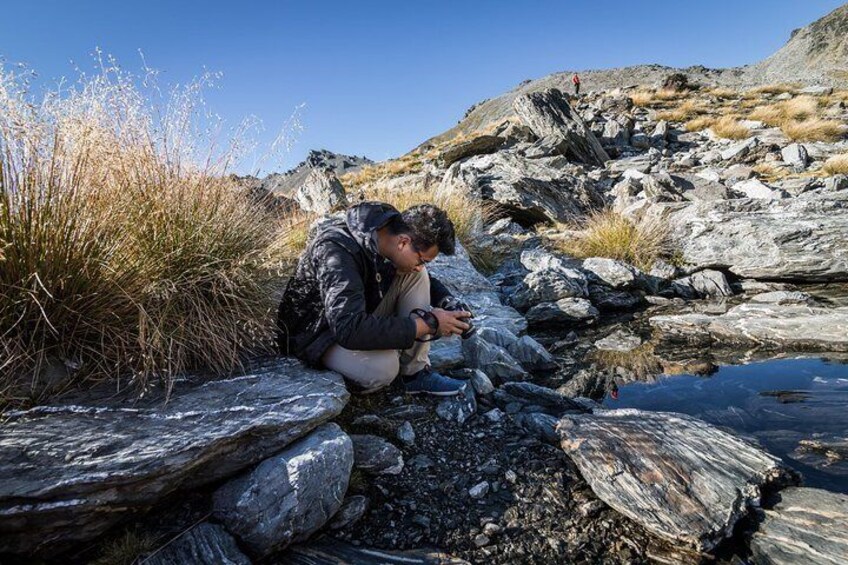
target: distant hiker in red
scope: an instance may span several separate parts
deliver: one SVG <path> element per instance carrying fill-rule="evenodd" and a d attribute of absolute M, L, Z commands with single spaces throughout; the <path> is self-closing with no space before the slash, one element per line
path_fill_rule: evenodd
<path fill-rule="evenodd" d="M 577 73 L 574 73 L 571 80 L 574 86 L 575 95 L 579 95 L 580 87 L 580 79 Z"/>

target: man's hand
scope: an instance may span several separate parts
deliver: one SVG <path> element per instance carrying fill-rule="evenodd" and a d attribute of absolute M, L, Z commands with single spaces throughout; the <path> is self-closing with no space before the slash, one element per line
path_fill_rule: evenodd
<path fill-rule="evenodd" d="M 439 322 L 438 333 L 442 336 L 446 336 L 455 334 L 460 335 L 471 326 L 463 320 L 472 317 L 472 313 L 461 310 L 451 311 L 440 308 L 434 308 L 431 312 L 435 315 Z"/>

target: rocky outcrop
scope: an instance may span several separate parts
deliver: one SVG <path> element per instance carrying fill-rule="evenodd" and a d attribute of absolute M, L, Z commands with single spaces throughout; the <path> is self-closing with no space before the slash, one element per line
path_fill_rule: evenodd
<path fill-rule="evenodd" d="M 699 420 L 680 414 L 623 409 L 619 410 L 597 410 L 592 414 L 570 414 L 563 417 L 557 428 L 563 446 L 597 496 L 610 506 L 660 536 L 698 551 L 709 551 L 730 534 L 736 522 L 748 512 L 748 507 L 759 505 L 761 486 L 791 478 L 778 459 L 742 440 Z"/>
<path fill-rule="evenodd" d="M 734 307 L 720 315 L 696 313 L 651 317 L 650 323 L 661 340 L 666 341 L 709 345 L 714 343 L 723 345 L 758 346 L 797 351 L 811 350 L 828 351 L 848 351 L 848 307 L 826 308 L 795 304 L 763 303 L 752 302 Z"/>
<path fill-rule="evenodd" d="M 333 173 L 324 169 L 315 168 L 307 177 L 303 183 L 294 194 L 294 198 L 304 211 L 319 214 L 323 214 L 346 207 L 348 203 L 344 188 Z"/>
<path fill-rule="evenodd" d="M 49 406 L 6 413 L 0 436 L 0 551 L 15 553 L 54 552 L 75 543 L 91 540 L 135 511 L 144 510 L 175 490 L 197 487 L 227 477 L 274 454 L 341 412 L 349 397 L 341 377 L 333 372 L 309 370 L 293 360 L 278 360 L 235 378 L 210 382 L 189 390 L 179 390 L 169 403 L 82 404 Z"/>
<path fill-rule="evenodd" d="M 263 461 L 253 470 L 226 483 L 214 493 L 213 516 L 222 523 L 256 556 L 264 556 L 295 542 L 302 541 L 326 523 L 338 511 L 347 488 L 354 459 L 354 451 L 352 441 L 335 423 L 322 426 L 277 454 Z"/>
<path fill-rule="evenodd" d="M 587 179 L 568 172 L 568 166 L 563 157 L 544 157 L 529 159 L 512 149 L 488 155 L 477 156 L 453 164 L 445 174 L 437 191 L 437 195 L 461 194 L 490 203 L 521 224 L 527 225 L 543 222 L 568 220 L 602 204 L 602 199 Z"/>
<path fill-rule="evenodd" d="M 837 565 L 845 563 L 848 558 L 848 495 L 810 488 L 790 488 L 780 492 L 780 500 L 772 509 L 764 511 L 764 519 L 750 540 L 754 564 L 793 565 L 799 563 L 814 565 Z"/>
<path fill-rule="evenodd" d="M 371 165 L 372 161 L 364 157 L 339 154 L 326 150 L 311 150 L 305 160 L 292 169 L 284 173 L 272 173 L 260 180 L 261 188 L 276 195 L 290 196 L 301 187 L 314 169 L 323 169 L 329 171 L 338 176 L 357 171 L 366 165 Z"/>
<path fill-rule="evenodd" d="M 572 108 L 565 96 L 556 88 L 532 93 L 517 97 L 513 103 L 515 111 L 524 124 L 528 126 L 538 138 L 547 140 L 563 156 L 575 161 L 588 164 L 603 165 L 609 158 L 598 140 L 576 112 Z"/>
<path fill-rule="evenodd" d="M 848 195 L 835 194 L 830 197 L 800 198 L 779 200 L 743 199 L 700 202 L 689 204 L 657 204 L 651 212 L 662 214 L 669 226 L 686 262 L 700 268 L 719 268 L 745 278 L 803 281 L 848 281 L 848 245 L 845 238 L 848 233 Z"/>
<path fill-rule="evenodd" d="M 494 153 L 503 146 L 506 140 L 502 137 L 491 135 L 480 135 L 464 141 L 454 144 L 440 152 L 436 160 L 443 167 L 447 168 L 455 162 L 472 156 L 486 154 Z"/>

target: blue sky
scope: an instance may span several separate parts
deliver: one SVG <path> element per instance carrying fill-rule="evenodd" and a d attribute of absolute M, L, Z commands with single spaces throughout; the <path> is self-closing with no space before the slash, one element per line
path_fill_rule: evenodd
<path fill-rule="evenodd" d="M 261 173 L 293 166 L 313 147 L 380 160 L 400 155 L 426 139 L 451 127 L 473 103 L 509 90 L 523 80 L 563 70 L 615 67 L 643 63 L 674 65 L 735 66 L 757 61 L 781 47 L 791 32 L 841 5 L 844 0 L 664 0 L 478 1 L 382 2 L 292 1 L 190 2 L 150 0 L 139 2 L 4 0 L 0 31 L 0 54 L 8 63 L 25 63 L 38 72 L 43 85 L 65 76 L 74 77 L 73 61 L 84 69 L 91 68 L 95 47 L 115 56 L 127 70 L 140 70 L 139 48 L 150 66 L 159 69 L 165 82 L 186 82 L 206 69 L 223 73 L 220 85 L 206 97 L 213 109 L 232 125 L 249 114 L 262 119 L 266 129 L 259 141 L 267 145 L 296 107 L 305 104 L 300 117 L 304 129 L 292 151 L 277 161 L 265 163 Z"/>

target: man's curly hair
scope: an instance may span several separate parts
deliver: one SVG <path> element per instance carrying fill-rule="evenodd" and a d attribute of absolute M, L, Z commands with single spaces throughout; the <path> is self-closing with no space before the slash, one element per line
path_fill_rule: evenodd
<path fill-rule="evenodd" d="M 448 255 L 454 255 L 456 247 L 454 226 L 444 210 L 429 204 L 424 204 L 410 207 L 388 225 L 390 230 L 393 234 L 407 234 L 411 237 L 413 246 L 419 251 L 425 251 L 434 245 L 438 247 L 439 252 Z"/>

